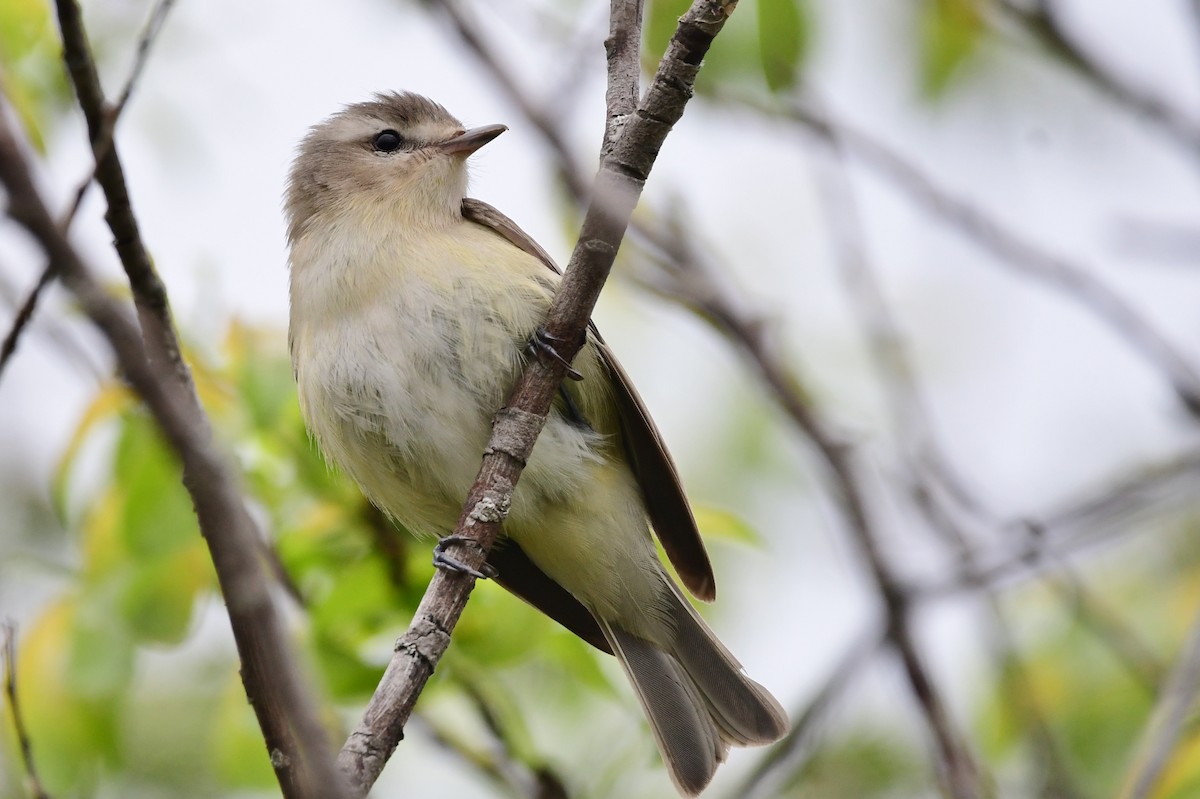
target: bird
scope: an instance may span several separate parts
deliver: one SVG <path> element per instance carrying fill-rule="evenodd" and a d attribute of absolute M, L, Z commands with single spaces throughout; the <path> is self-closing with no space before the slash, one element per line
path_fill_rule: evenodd
<path fill-rule="evenodd" d="M 288 177 L 284 202 L 289 250 L 289 343 L 302 417 L 324 456 L 353 479 L 370 502 L 416 535 L 446 539 L 454 529 L 489 437 L 491 422 L 529 359 L 555 353 L 539 331 L 562 277 L 554 262 L 536 242 L 496 208 L 468 196 L 468 157 L 508 129 L 500 124 L 468 129 L 442 106 L 417 93 L 389 92 L 349 105 L 311 128 L 300 143 Z M 713 570 L 674 464 L 649 413 L 610 348 L 592 324 L 557 397 L 515 490 L 501 536 L 487 558 L 487 575 L 603 652 L 617 656 L 643 708 L 670 776 L 681 795 L 698 796 L 732 747 L 768 744 L 784 736 L 789 721 L 777 699 L 750 677 L 690 604 L 659 558 L 652 530 L 686 589 L 705 602 L 716 598 Z M 462 567 L 438 546 L 434 561 L 443 568 Z"/>

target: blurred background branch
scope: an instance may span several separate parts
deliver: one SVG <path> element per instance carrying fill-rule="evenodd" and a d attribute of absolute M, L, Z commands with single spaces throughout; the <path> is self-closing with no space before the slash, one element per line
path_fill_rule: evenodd
<path fill-rule="evenodd" d="M 1200 213 L 1194 158 L 1200 150 L 1200 9 L 1071 0 L 762 0 L 742 6 L 707 57 L 688 116 L 664 149 L 596 316 L 646 395 L 677 456 L 720 575 L 721 597 L 709 620 L 793 711 L 793 733 L 772 750 L 736 753 L 711 793 L 760 799 L 926 799 L 930 794 L 1188 799 L 1200 782 L 1192 725 L 1197 541 L 1200 255 L 1190 221 Z M 374 90 L 416 89 L 474 122 L 508 122 L 514 132 L 475 164 L 473 194 L 504 208 L 552 252 L 563 253 L 586 208 L 605 116 L 607 3 L 454 0 L 189 6 L 143 0 L 133 6 L 84 3 L 101 75 L 124 76 L 137 101 L 99 115 L 89 145 L 117 136 L 148 243 L 183 324 L 181 351 L 222 438 L 232 441 L 256 523 L 270 535 L 270 564 L 325 706 L 358 716 L 430 577 L 428 553 L 368 506 L 311 448 L 298 418 L 283 338 L 286 293 L 278 199 L 290 147 L 317 118 Z M 177 463 L 126 389 L 105 376 L 94 333 L 67 302 L 21 315 L 19 287 L 44 282 L 40 253 L 0 226 L 1 302 L 34 325 L 0 380 L 0 508 L 0 604 L 21 622 L 22 700 L 43 783 L 51 794 L 159 795 L 186 780 L 196 797 L 269 795 L 278 789 L 237 676 L 237 660 Z M 621 678 L 572 638 L 489 585 L 477 588 L 381 789 L 434 795 L 660 799 L 669 789 Z M 77 128 L 48 10 L 0 4 L 0 86 L 33 147 L 53 207 L 77 208 L 71 241 L 111 275 L 118 267 L 92 201 L 70 176 L 98 172 Z M 687 1 L 648 0 L 641 68 L 652 68 Z M 3 771 L 0 792 L 21 788 Z"/>

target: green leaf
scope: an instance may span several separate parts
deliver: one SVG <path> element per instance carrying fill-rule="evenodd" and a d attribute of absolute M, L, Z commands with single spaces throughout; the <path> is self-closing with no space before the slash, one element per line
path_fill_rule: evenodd
<path fill-rule="evenodd" d="M 979 6 L 979 0 L 925 0 L 921 12 L 921 79 L 923 91 L 933 99 L 943 95 L 962 68 L 976 52 L 986 30 Z"/>
<path fill-rule="evenodd" d="M 759 49 L 763 72 L 768 88 L 774 92 L 786 91 L 796 84 L 798 68 L 806 51 L 809 37 L 809 27 L 807 17 L 798 0 L 759 0 L 757 8 L 758 37 Z"/>
<path fill-rule="evenodd" d="M 312 645 L 316 665 L 323 679 L 324 686 L 332 698 L 339 701 L 363 701 L 371 696 L 382 676 L 384 668 L 364 661 L 357 647 L 328 630 L 316 629 Z"/>
<path fill-rule="evenodd" d="M 757 88 L 761 86 L 763 72 L 760 56 L 759 34 L 752 14 L 742 12 L 731 15 L 707 54 L 697 78 L 696 89 L 701 94 L 713 94 L 717 89 L 730 85 L 737 85 Z M 689 0 L 654 0 L 647 5 L 643 55 L 643 66 L 648 71 L 654 71 L 678 25 L 678 20 L 690 6 Z"/>
<path fill-rule="evenodd" d="M 105 597 L 95 602 L 89 597 L 81 600 L 74 612 L 72 635 L 66 674 L 73 694 L 85 699 L 102 700 L 117 696 L 127 688 L 133 675 L 135 653 L 132 639 L 119 620 L 110 613 L 110 602 Z M 106 592 L 111 595 L 114 585 Z"/>
<path fill-rule="evenodd" d="M 651 60 L 647 67 L 653 69 L 661 58 L 671 38 L 678 26 L 679 19 L 690 7 L 690 0 L 652 0 L 646 4 L 644 15 L 644 57 Z"/>
<path fill-rule="evenodd" d="M 278 786 L 255 714 L 247 701 L 241 680 L 232 673 L 217 704 L 211 737 L 212 755 L 218 776 L 227 785 L 238 788 L 275 789 L 277 796 Z"/>
<path fill-rule="evenodd" d="M 119 611 L 129 630 L 140 641 L 164 644 L 177 644 L 183 641 L 189 631 L 195 601 L 200 590 L 209 583 L 210 568 L 207 554 L 197 538 L 194 546 L 152 562 L 138 564 L 123 585 L 118 601 Z"/>
<path fill-rule="evenodd" d="M 130 554 L 137 558 L 159 557 L 175 551 L 198 539 L 199 531 L 190 498 L 181 481 L 181 469 L 176 458 L 167 448 L 154 422 L 144 413 L 130 412 L 125 415 L 125 425 L 118 443 L 116 458 L 116 479 L 125 501 L 122 538 Z"/>
<path fill-rule="evenodd" d="M 697 506 L 693 508 L 698 528 L 704 537 L 747 544 L 758 547 L 763 541 L 758 532 L 743 519 L 730 511 L 710 506 Z"/>
<path fill-rule="evenodd" d="M 28 629 L 19 644 L 17 665 L 21 706 L 30 738 L 35 742 L 36 763 L 48 790 L 55 796 L 88 796 L 103 761 L 112 758 L 116 745 L 117 734 L 116 711 L 119 703 L 108 697 L 97 699 L 80 694 L 78 670 L 83 659 L 76 627 L 81 603 L 74 597 L 62 597 L 51 603 Z M 106 645 L 112 649 L 126 649 L 119 637 Z M 99 646 L 105 643 L 93 637 L 88 643 Z M 105 658 L 105 652 L 97 652 L 98 657 Z"/>
<path fill-rule="evenodd" d="M 3 77 L 3 93 L 11 104 L 35 149 L 44 153 L 44 127 L 50 107 L 67 97 L 65 74 L 59 63 L 59 46 L 55 28 L 51 21 L 48 4 L 39 0 L 5 0 L 0 5 L 0 73 Z"/>

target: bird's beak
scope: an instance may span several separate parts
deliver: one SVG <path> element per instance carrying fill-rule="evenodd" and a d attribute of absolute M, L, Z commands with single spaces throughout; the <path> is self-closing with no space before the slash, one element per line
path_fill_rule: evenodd
<path fill-rule="evenodd" d="M 484 126 L 471 129 L 436 145 L 443 154 L 470 155 L 508 129 L 505 125 L 496 124 Z"/>

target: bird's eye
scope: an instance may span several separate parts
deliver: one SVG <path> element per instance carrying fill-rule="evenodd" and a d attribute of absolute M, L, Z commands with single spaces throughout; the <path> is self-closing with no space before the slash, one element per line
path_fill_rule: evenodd
<path fill-rule="evenodd" d="M 375 151 L 380 152 L 389 153 L 400 149 L 403 143 L 403 138 L 398 132 L 392 129 L 387 129 L 376 134 L 372 142 L 373 147 Z"/>

